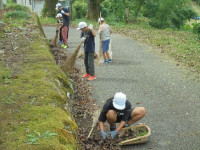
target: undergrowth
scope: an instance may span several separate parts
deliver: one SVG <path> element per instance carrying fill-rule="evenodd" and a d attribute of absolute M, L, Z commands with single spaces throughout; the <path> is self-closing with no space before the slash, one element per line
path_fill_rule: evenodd
<path fill-rule="evenodd" d="M 26 12 L 22 11 L 13 11 L 11 12 L 7 12 L 4 17 L 6 18 L 19 19 L 24 19 L 32 17 Z"/>
<path fill-rule="evenodd" d="M 18 20 L 14 16 L 6 18 L 5 16 L 14 11 L 8 9 L 5 15 L 1 15 L 5 25 L 1 30 L 5 32 L 0 32 L 0 39 L 2 44 L 4 45 L 1 50 L 5 53 L 0 55 L 0 103 L 0 114 L 1 118 L 0 125 L 0 149 L 30 149 L 34 150 L 43 149 L 75 149 L 77 146 L 75 135 L 77 130 L 77 126 L 68 110 L 64 108 L 66 103 L 68 103 L 67 93 L 73 93 L 67 76 L 56 64 L 47 44 L 45 39 L 41 35 L 40 28 L 33 16 L 27 19 L 23 19 L 22 15 Z"/>

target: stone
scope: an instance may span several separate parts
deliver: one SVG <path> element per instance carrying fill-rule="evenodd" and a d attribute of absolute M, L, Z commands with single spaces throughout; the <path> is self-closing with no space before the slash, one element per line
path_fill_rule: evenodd
<path fill-rule="evenodd" d="M 4 51 L 2 50 L 0 50 L 0 54 L 4 54 Z"/>

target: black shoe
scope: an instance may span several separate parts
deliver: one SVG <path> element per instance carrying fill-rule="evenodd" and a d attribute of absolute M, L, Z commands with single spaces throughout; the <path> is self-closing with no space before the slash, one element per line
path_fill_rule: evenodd
<path fill-rule="evenodd" d="M 114 123 L 114 126 L 110 126 L 110 131 L 115 131 L 116 129 L 116 125 Z"/>

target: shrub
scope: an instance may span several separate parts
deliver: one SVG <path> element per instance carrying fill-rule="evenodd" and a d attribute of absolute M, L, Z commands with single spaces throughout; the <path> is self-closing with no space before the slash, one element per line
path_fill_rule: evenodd
<path fill-rule="evenodd" d="M 143 15 L 151 19 L 151 25 L 157 28 L 181 28 L 185 23 L 188 19 L 189 21 L 192 16 L 196 16 L 196 14 L 192 8 L 191 7 L 189 1 L 185 0 L 161 0 L 163 1 L 156 0 L 152 0 L 154 1 L 149 1 L 146 3 L 145 4 L 143 10 Z"/>
<path fill-rule="evenodd" d="M 7 9 L 14 11 L 22 11 L 29 12 L 29 8 L 25 6 L 20 5 L 13 3 L 9 3 L 6 8 Z"/>
<path fill-rule="evenodd" d="M 106 0 L 102 2 L 100 6 L 101 6 L 102 17 L 106 18 L 107 17 L 109 16 L 111 7 L 111 2 L 108 0 Z"/>
<path fill-rule="evenodd" d="M 80 1 L 75 1 L 72 5 L 72 14 L 74 19 L 77 18 L 82 18 L 86 16 L 87 8 L 87 3 L 83 0 L 78 0 Z"/>
<path fill-rule="evenodd" d="M 200 23 L 193 23 L 193 32 L 198 34 L 199 39 L 200 37 Z"/>
<path fill-rule="evenodd" d="M 179 28 L 183 26 L 188 19 L 189 21 L 191 17 L 196 15 L 196 14 L 191 8 L 187 7 L 177 7 L 173 10 L 168 11 L 168 13 L 163 13 L 167 11 L 166 10 L 162 10 L 158 13 L 157 13 L 156 17 L 151 19 L 151 25 L 158 28 Z"/>
<path fill-rule="evenodd" d="M 13 12 L 8 12 L 3 16 L 6 18 L 20 19 L 24 19 L 32 17 L 26 12 L 22 11 L 11 11 Z"/>

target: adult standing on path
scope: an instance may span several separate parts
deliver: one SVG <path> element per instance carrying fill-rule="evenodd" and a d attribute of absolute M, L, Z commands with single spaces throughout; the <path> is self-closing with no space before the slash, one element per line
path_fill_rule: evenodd
<path fill-rule="evenodd" d="M 65 49 L 68 45 L 67 44 L 68 39 L 69 27 L 70 20 L 69 19 L 69 14 L 70 16 L 69 11 L 68 9 L 63 7 L 59 2 L 56 6 L 57 9 L 59 10 L 58 13 L 61 13 L 63 18 L 63 23 L 62 32 L 62 36 Z"/>
<path fill-rule="evenodd" d="M 110 40 L 110 36 L 112 32 L 112 31 L 109 26 L 110 25 L 106 24 L 103 18 L 99 18 L 98 21 L 98 22 L 100 25 L 98 33 L 101 35 L 102 47 L 102 52 L 104 60 L 104 63 L 107 64 L 109 62 L 111 62 L 110 56 L 108 51 L 109 49 Z"/>

